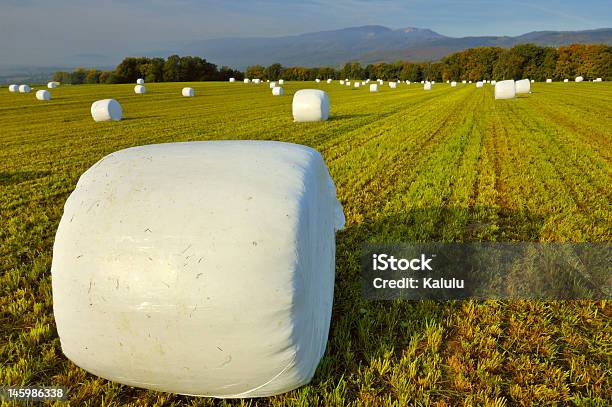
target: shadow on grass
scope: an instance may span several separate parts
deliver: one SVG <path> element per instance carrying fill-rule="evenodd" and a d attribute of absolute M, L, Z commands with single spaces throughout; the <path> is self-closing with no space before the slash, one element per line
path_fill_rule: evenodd
<path fill-rule="evenodd" d="M 361 114 L 336 114 L 332 115 L 331 114 L 327 121 L 332 121 L 348 119 L 356 118 L 373 116 L 375 114 L 369 113 L 363 113 Z"/>
<path fill-rule="evenodd" d="M 35 179 L 45 177 L 51 173 L 48 171 L 19 171 L 17 172 L 0 172 L 0 185 L 4 186 L 16 184 Z"/>

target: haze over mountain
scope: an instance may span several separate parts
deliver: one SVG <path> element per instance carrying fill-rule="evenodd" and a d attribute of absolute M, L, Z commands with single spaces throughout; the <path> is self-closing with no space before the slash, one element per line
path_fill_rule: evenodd
<path fill-rule="evenodd" d="M 277 62 L 287 66 L 336 66 L 349 61 L 359 61 L 363 63 L 404 60 L 420 61 L 437 60 L 450 53 L 468 48 L 483 46 L 509 47 L 522 43 L 533 43 L 540 45 L 560 46 L 575 43 L 602 43 L 612 45 L 612 28 L 580 31 L 535 31 L 514 37 L 504 36 L 488 36 L 455 38 L 442 35 L 429 29 L 409 27 L 394 30 L 380 25 L 371 25 L 328 31 L 324 31 L 281 37 L 222 38 L 191 42 L 180 49 L 178 53 L 188 55 L 199 55 L 214 63 L 243 69 L 247 66 L 257 64 L 267 65 Z"/>

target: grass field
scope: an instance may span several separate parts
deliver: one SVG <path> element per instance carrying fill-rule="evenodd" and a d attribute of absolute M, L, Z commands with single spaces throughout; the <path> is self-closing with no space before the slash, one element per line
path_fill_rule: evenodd
<path fill-rule="evenodd" d="M 361 299 L 359 281 L 359 251 L 361 242 L 442 241 L 513 241 L 612 242 L 612 83 L 534 84 L 532 94 L 512 100 L 494 101 L 492 87 L 435 85 L 429 93 L 419 85 L 399 85 L 395 91 L 383 86 L 377 95 L 334 84 L 286 83 L 284 97 L 273 97 L 266 84 L 195 83 L 196 98 L 180 98 L 181 84 L 147 84 L 147 95 L 134 95 L 132 85 L 63 86 L 53 91 L 50 103 L 0 88 L 0 309 L 0 385 L 66 385 L 72 405 L 250 405 L 486 405 L 610 405 L 612 398 L 612 306 L 607 301 L 538 302 L 534 301 L 378 302 Z M 103 156 L 119 149 L 143 144 L 212 139 L 268 139 L 304 144 L 319 149 L 327 162 L 347 218 L 347 228 L 337 235 L 336 284 L 332 324 L 327 351 L 310 386 L 269 399 L 228 401 L 178 396 L 121 386 L 85 373 L 63 357 L 53 321 L 50 269 L 54 236 L 66 199 L 82 173 Z M 331 120 L 318 123 L 292 123 L 291 98 L 295 90 L 308 87 L 325 89 L 331 98 Z M 114 97 L 124 106 L 124 121 L 95 124 L 88 111 L 93 100 Z"/>

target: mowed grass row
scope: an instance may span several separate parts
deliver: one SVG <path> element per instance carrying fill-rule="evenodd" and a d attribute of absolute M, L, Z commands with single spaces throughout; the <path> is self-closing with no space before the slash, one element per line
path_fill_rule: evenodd
<path fill-rule="evenodd" d="M 605 406 L 611 398 L 612 314 L 608 302 L 465 301 L 461 302 L 378 302 L 362 300 L 359 290 L 359 251 L 361 242 L 440 241 L 567 241 L 610 242 L 612 235 L 611 181 L 612 87 L 608 84 L 534 84 L 533 94 L 506 101 L 494 101 L 492 87 L 435 85 L 429 93 L 419 85 L 382 86 L 379 93 L 332 84 L 288 82 L 283 97 L 272 97 L 268 86 L 237 83 L 147 84 L 147 95 L 133 95 L 133 85 L 63 86 L 52 92 L 52 102 L 37 102 L 33 95 L 16 95 L 0 89 L 0 206 L 1 328 L 2 332 L 0 385 L 61 384 L 68 387 L 72 403 L 94 405 L 241 404 L 162 394 L 114 384 L 85 373 L 63 358 L 53 323 L 50 281 L 51 247 L 64 202 L 81 173 L 106 154 L 130 146 L 161 142 L 218 139 L 263 139 L 288 141 L 316 147 L 325 157 L 347 215 L 347 229 L 339 233 L 337 243 L 337 275 L 332 324 L 327 352 L 311 384 L 288 394 L 260 400 L 246 400 L 247 405 L 333 405 L 362 404 L 481 405 L 570 403 Z M 324 89 L 330 94 L 332 119 L 321 123 L 292 123 L 290 99 L 296 90 L 307 87 Z M 115 123 L 94 123 L 89 114 L 91 101 L 113 96 L 123 105 L 125 120 Z M 195 87 L 196 98 L 181 98 L 182 86 Z"/>

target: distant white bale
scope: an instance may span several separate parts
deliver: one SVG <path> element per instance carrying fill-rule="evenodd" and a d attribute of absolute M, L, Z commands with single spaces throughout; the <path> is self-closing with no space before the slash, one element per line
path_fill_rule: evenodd
<path fill-rule="evenodd" d="M 275 82 L 270 82 L 269 85 L 270 89 L 274 89 L 272 88 L 276 87 L 277 83 L 274 81 Z"/>
<path fill-rule="evenodd" d="M 575 82 L 581 82 L 585 79 L 581 76 L 579 76 L 575 78 Z"/>
<path fill-rule="evenodd" d="M 146 87 L 143 85 L 136 85 L 134 88 L 134 92 L 137 94 L 145 94 L 146 92 Z"/>
<path fill-rule="evenodd" d="M 229 78 L 229 82 L 232 83 L 236 82 L 235 81 L 235 78 L 231 77 L 233 78 Z"/>
<path fill-rule="evenodd" d="M 492 85 L 496 85 L 494 84 L 498 83 L 494 80 L 492 80 L 491 83 Z"/>
<path fill-rule="evenodd" d="M 122 109 L 120 104 L 116 100 L 112 99 L 105 99 L 94 102 L 91 106 L 91 114 L 95 122 L 113 121 L 117 121 L 121 120 L 122 116 Z"/>
<path fill-rule="evenodd" d="M 370 80 L 371 79 L 368 79 L 364 82 L 367 84 L 369 84 Z"/>
<path fill-rule="evenodd" d="M 473 82 L 471 80 L 467 82 L 470 84 Z"/>
<path fill-rule="evenodd" d="M 525 94 L 530 93 L 531 86 L 531 83 L 529 79 L 523 79 L 515 82 L 515 86 L 516 90 L 515 89 L 516 94 Z"/>
<path fill-rule="evenodd" d="M 254 79 L 251 81 L 255 84 L 259 84 L 261 83 L 261 79 Z"/>
<path fill-rule="evenodd" d="M 275 96 L 282 96 L 284 93 L 283 87 L 282 87 L 277 86 L 272 89 L 272 95 Z"/>
<path fill-rule="evenodd" d="M 457 82 L 455 81 L 453 81 L 450 83 L 451 87 L 455 87 L 457 86 Z"/>
<path fill-rule="evenodd" d="M 431 83 L 432 85 L 436 83 L 435 81 L 431 81 Z"/>
<path fill-rule="evenodd" d="M 361 84 L 361 86 L 365 86 L 367 83 L 368 82 L 362 81 Z"/>
<path fill-rule="evenodd" d="M 332 79 L 327 79 L 326 83 L 327 81 L 327 84 L 331 84 L 332 83 Z"/>
<path fill-rule="evenodd" d="M 246 78 L 242 81 L 246 84 L 250 83 L 250 79 Z"/>
<path fill-rule="evenodd" d="M 339 80 L 339 84 L 342 85 L 346 84 L 345 83 L 345 81 L 343 80 Z"/>
<path fill-rule="evenodd" d="M 550 79 L 546 79 L 546 83 L 552 83 L 553 82 L 552 79 L 548 78 Z"/>
<path fill-rule="evenodd" d="M 24 84 L 20 85 L 19 85 L 18 89 L 20 93 L 28 93 L 32 90 L 31 89 L 28 85 Z"/>
<path fill-rule="evenodd" d="M 379 85 L 377 84 L 370 84 L 370 92 L 378 92 L 378 89 Z"/>
<path fill-rule="evenodd" d="M 389 82 L 388 84 L 391 89 L 395 89 L 397 87 L 397 83 L 395 82 Z"/>
<path fill-rule="evenodd" d="M 266 80 L 267 83 L 271 82 L 269 81 L 271 80 Z"/>
<path fill-rule="evenodd" d="M 345 84 L 348 88 L 349 87 L 351 86 L 351 82 L 350 81 L 346 81 Z"/>
<path fill-rule="evenodd" d="M 335 274 L 335 231 L 343 227 L 344 218 L 332 178 L 320 153 L 309 147 L 287 143 L 258 141 L 208 141 L 140 146 L 121 150 L 104 157 L 82 175 L 64 207 L 53 248 L 52 281 L 54 315 L 63 353 L 75 364 L 95 374 L 123 384 L 174 393 L 227 398 L 265 397 L 289 391 L 309 382 L 326 350 L 332 309 Z"/>
<path fill-rule="evenodd" d="M 318 78 L 316 79 L 315 80 L 316 83 L 320 83 L 322 81 Z"/>
<path fill-rule="evenodd" d="M 477 89 L 478 88 L 482 88 L 484 84 L 483 83 L 482 81 L 478 81 L 476 84 Z"/>
<path fill-rule="evenodd" d="M 195 93 L 193 88 L 189 87 L 186 87 L 182 89 L 182 96 L 187 97 L 194 97 Z"/>
<path fill-rule="evenodd" d="M 495 99 L 509 99 L 514 98 L 516 93 L 515 82 L 514 80 L 505 80 L 495 83 Z"/>
<path fill-rule="evenodd" d="M 421 84 L 425 84 L 425 81 L 421 81 Z"/>
<path fill-rule="evenodd" d="M 567 79 L 563 79 L 565 80 L 562 82 L 567 83 L 569 82 L 569 79 L 565 78 Z"/>
<path fill-rule="evenodd" d="M 354 85 L 355 88 L 359 88 L 361 85 L 361 83 L 359 82 L 355 82 Z"/>
<path fill-rule="evenodd" d="M 468 82 L 466 80 L 462 80 L 462 84 L 466 84 Z"/>
<path fill-rule="evenodd" d="M 139 85 L 144 85 L 145 82 L 144 79 L 140 78 L 138 79 L 137 79 L 136 83 Z"/>
<path fill-rule="evenodd" d="M 535 83 L 535 80 L 531 79 L 531 83 Z"/>
<path fill-rule="evenodd" d="M 12 84 L 8 86 L 9 92 L 14 92 L 12 93 L 19 92 L 19 85 L 15 84 Z"/>
<path fill-rule="evenodd" d="M 36 93 L 36 98 L 37 100 L 46 101 L 51 100 L 51 95 L 49 91 L 47 90 L 38 90 Z"/>
<path fill-rule="evenodd" d="M 424 86 L 424 90 L 431 90 L 432 88 L 432 83 L 428 81 L 425 81 Z"/>
<path fill-rule="evenodd" d="M 594 82 L 601 82 L 603 81 L 601 77 L 597 77 L 599 78 L 594 79 Z"/>
<path fill-rule="evenodd" d="M 324 121 L 328 119 L 330 110 L 330 103 L 329 98 L 326 92 L 320 90 L 310 89 L 304 89 L 296 92 L 294 95 L 292 103 L 292 110 L 294 121 L 299 122 L 305 122 Z"/>
<path fill-rule="evenodd" d="M 48 82 L 47 86 L 48 87 L 46 88 L 53 89 L 57 88 L 57 82 L 51 81 L 53 82 Z"/>
<path fill-rule="evenodd" d="M 446 80 L 446 83 L 449 84 L 450 82 L 450 80 Z"/>
<path fill-rule="evenodd" d="M 284 84 L 284 80 L 283 79 L 279 79 L 278 82 L 279 85 L 283 85 Z"/>

